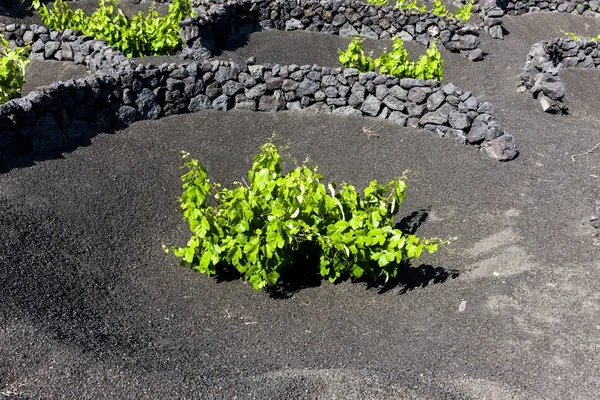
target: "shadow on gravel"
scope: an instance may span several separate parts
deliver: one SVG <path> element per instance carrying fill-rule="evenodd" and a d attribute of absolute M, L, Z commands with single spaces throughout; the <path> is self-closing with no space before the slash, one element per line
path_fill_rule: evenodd
<path fill-rule="evenodd" d="M 396 288 L 400 288 L 397 294 L 404 294 L 408 292 L 419 288 L 423 288 L 432 284 L 442 283 L 450 279 L 456 279 L 459 275 L 459 271 L 438 266 L 436 267 L 428 264 L 424 264 L 414 267 L 407 263 L 402 265 L 396 278 L 390 280 L 385 284 L 379 285 L 375 284 L 369 286 L 378 289 L 380 294 L 386 293 L 388 291 Z"/>
<path fill-rule="evenodd" d="M 414 211 L 410 214 L 402 219 L 397 223 L 394 226 L 395 229 L 399 229 L 405 233 L 409 234 L 414 235 L 420 226 L 425 222 L 429 215 L 430 207 L 424 208 Z"/>
<path fill-rule="evenodd" d="M 13 169 L 19 169 L 36 165 L 35 163 L 50 160 L 57 160 L 64 159 L 64 154 L 70 153 L 82 147 L 88 146 L 92 144 L 91 140 L 100 133 L 105 134 L 114 134 L 119 128 L 113 128 L 101 132 L 90 129 L 83 134 L 81 138 L 75 139 L 69 139 L 69 141 L 61 143 L 57 149 L 50 151 L 42 151 L 32 152 L 30 148 L 23 149 L 23 153 L 14 158 L 9 159 L 4 161 L 0 161 L 0 174 L 7 173 Z"/>
<path fill-rule="evenodd" d="M 459 275 L 459 271 L 442 267 L 437 267 L 427 264 L 423 264 L 415 267 L 408 262 L 402 262 L 397 276 L 388 280 L 381 279 L 374 281 L 368 278 L 354 280 L 358 282 L 365 283 L 368 289 L 375 289 L 382 294 L 394 289 L 399 289 L 397 294 L 403 294 L 416 289 L 425 287 L 431 284 L 443 283 L 449 279 L 456 279 Z M 310 252 L 303 252 L 295 262 L 309 268 L 292 268 L 290 272 L 281 276 L 280 284 L 267 290 L 271 298 L 283 299 L 289 299 L 297 292 L 303 289 L 320 286 L 324 281 L 319 272 L 319 259 L 314 256 L 310 257 Z M 427 219 L 429 208 L 416 210 L 398 222 L 394 227 L 408 234 L 415 234 L 418 229 Z M 240 279 L 233 267 L 226 278 L 231 280 Z M 340 281 L 346 281 L 351 278 L 344 275 Z"/>
<path fill-rule="evenodd" d="M 386 283 L 383 279 L 375 281 L 364 279 L 356 280 L 356 283 L 365 283 L 368 290 L 373 289 L 377 290 L 380 295 L 394 289 L 398 289 L 397 294 L 404 294 L 413 290 L 426 287 L 432 284 L 442 283 L 450 279 L 456 279 L 459 275 L 459 271 L 442 267 L 436 267 L 428 264 L 424 264 L 414 267 L 409 263 L 401 263 L 397 277 L 389 279 Z M 290 299 L 295 293 L 308 288 L 319 287 L 324 281 L 316 268 L 310 272 L 306 272 L 301 274 L 288 275 L 282 278 L 281 283 L 274 287 L 267 289 L 269 296 L 276 299 Z M 341 281 L 346 281 L 351 278 L 347 277 L 342 277 Z"/>
<path fill-rule="evenodd" d="M 223 40 L 219 40 L 215 43 L 216 47 L 212 51 L 212 59 L 217 58 L 223 55 L 224 52 L 232 52 L 244 47 L 249 43 L 251 34 L 256 32 L 260 32 L 263 30 L 245 30 L 247 31 L 239 32 L 226 38 Z"/>

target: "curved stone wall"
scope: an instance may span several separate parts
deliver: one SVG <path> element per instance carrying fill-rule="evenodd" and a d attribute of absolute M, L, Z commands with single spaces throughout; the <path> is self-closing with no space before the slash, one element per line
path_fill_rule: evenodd
<path fill-rule="evenodd" d="M 426 45 L 432 38 L 438 38 L 447 50 L 459 53 L 472 60 L 479 60 L 483 58 L 483 53 L 480 48 L 479 26 L 465 24 L 461 21 L 410 11 L 400 11 L 391 7 L 372 6 L 360 0 L 292 0 L 288 1 L 268 0 L 233 0 L 219 5 L 202 3 L 195 5 L 195 17 L 183 20 L 181 35 L 186 44 L 185 53 L 190 58 L 199 59 L 208 57 L 231 37 L 236 36 L 244 37 L 252 32 L 266 29 L 315 31 L 344 36 L 358 36 L 374 39 L 389 39 L 398 36 L 406 40 L 415 40 Z"/>
<path fill-rule="evenodd" d="M 529 52 L 525 66 L 520 78 L 521 84 L 520 91 L 530 91 L 534 97 L 538 99 L 544 111 L 552 113 L 564 113 L 568 111 L 564 101 L 566 90 L 559 74 L 560 70 L 564 68 L 575 68 L 588 69 L 597 68 L 600 64 L 600 48 L 598 42 L 586 40 L 574 40 L 570 38 L 558 38 L 551 40 L 546 40 L 534 44 Z"/>
<path fill-rule="evenodd" d="M 474 61 L 483 59 L 483 52 L 480 48 L 479 27 L 459 20 L 439 17 L 428 13 L 423 14 L 415 11 L 400 11 L 392 7 L 372 6 L 360 0 L 242 0 L 214 1 L 192 0 L 194 15 L 182 21 L 180 34 L 184 42 L 183 51 L 186 58 L 197 59 L 209 58 L 232 37 L 245 37 L 253 32 L 269 29 L 275 29 L 288 31 L 299 30 L 318 32 L 350 37 L 355 36 L 373 39 L 388 39 L 400 37 L 404 40 L 414 40 L 426 45 L 433 39 L 438 39 L 447 50 L 459 53 Z"/>
<path fill-rule="evenodd" d="M 30 59 L 45 60 L 72 61 L 86 66 L 90 71 L 95 72 L 102 70 L 113 70 L 117 68 L 123 63 L 128 63 L 132 61 L 120 52 L 106 45 L 106 42 L 84 35 L 76 31 L 66 30 L 61 32 L 51 31 L 44 26 L 20 24 L 12 24 L 8 25 L 0 24 L 0 31 L 7 40 L 13 45 L 20 46 L 31 43 Z"/>
<path fill-rule="evenodd" d="M 71 32 L 49 32 L 43 27 L 16 25 L 6 27 L 5 33 L 15 44 L 32 37 L 34 58 L 64 60 L 68 59 L 87 65 L 97 76 L 55 84 L 0 106 L 0 159 L 7 159 L 27 151 L 43 151 L 55 149 L 89 129 L 103 131 L 125 126 L 142 119 L 154 119 L 174 114 L 211 109 L 226 111 L 233 109 L 268 112 L 300 109 L 384 118 L 402 126 L 422 127 L 439 135 L 481 147 L 491 157 L 501 160 L 511 160 L 517 155 L 513 136 L 503 133 L 493 115 L 493 107 L 451 84 L 443 85 L 433 80 L 400 79 L 372 72 L 360 73 L 354 69 L 332 68 L 313 66 L 250 65 L 206 60 L 157 66 L 137 64 L 103 42 Z"/>
<path fill-rule="evenodd" d="M 503 26 L 502 19 L 503 15 L 520 15 L 528 13 L 545 12 L 559 12 L 592 17 L 600 17 L 600 1 L 596 0 L 566 0 L 498 0 L 481 0 L 480 5 L 483 30 L 492 37 L 502 39 L 506 30 Z"/>

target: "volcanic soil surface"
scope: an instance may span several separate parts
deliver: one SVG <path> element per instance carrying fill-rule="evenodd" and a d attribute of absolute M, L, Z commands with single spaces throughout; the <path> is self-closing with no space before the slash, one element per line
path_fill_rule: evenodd
<path fill-rule="evenodd" d="M 0 397 L 19 399 L 277 398 L 362 399 L 595 399 L 600 385 L 600 259 L 589 221 L 600 180 L 599 152 L 589 152 L 600 140 L 599 71 L 562 71 L 571 115 L 547 115 L 530 95 L 517 93 L 520 72 L 532 43 L 561 35 L 560 30 L 599 34 L 600 20 L 556 14 L 535 14 L 505 18 L 509 33 L 503 41 L 481 36 L 487 59 L 477 64 L 445 51 L 445 79 L 495 105 L 501 125 L 517 139 L 520 157 L 504 164 L 483 156 L 475 149 L 418 129 L 402 128 L 383 120 L 301 112 L 260 113 L 210 111 L 139 122 L 122 131 L 97 134 L 87 144 L 60 153 L 27 155 L 3 165 L 0 186 Z M 212 179 L 227 185 L 244 178 L 253 156 L 275 131 L 279 145 L 289 145 L 285 159 L 313 160 L 327 180 L 346 181 L 363 188 L 372 178 L 384 182 L 410 168 L 408 195 L 398 218 L 422 236 L 458 237 L 450 249 L 422 257 L 387 291 L 352 282 L 287 287 L 279 296 L 255 291 L 241 280 L 218 281 L 179 267 L 177 260 L 164 254 L 160 244 L 185 244 L 188 230 L 178 211 L 180 150 L 189 151 L 205 165 Z M 243 46 L 224 51 L 218 58 L 240 61 L 254 55 L 258 63 L 339 65 L 336 54 L 350 39 L 314 33 L 269 31 L 252 34 Z M 33 65 L 27 77 L 31 89 L 87 73 L 70 65 L 60 72 L 54 63 L 51 69 Z M 422 46 L 410 45 L 411 52 L 425 51 Z M 368 43 L 371 48 L 391 45 Z"/>

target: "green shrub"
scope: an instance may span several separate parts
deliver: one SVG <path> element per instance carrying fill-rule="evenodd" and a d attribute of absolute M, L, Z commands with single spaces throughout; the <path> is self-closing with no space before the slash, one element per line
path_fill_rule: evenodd
<path fill-rule="evenodd" d="M 80 9 L 73 11 L 64 0 L 56 0 L 50 10 L 39 0 L 33 0 L 33 6 L 39 14 L 44 24 L 54 30 L 61 31 L 67 29 L 80 31 L 86 35 L 102 40 L 123 52 L 126 56 L 131 57 L 172 54 L 181 43 L 179 22 L 186 17 L 192 15 L 191 0 L 174 0 L 170 5 L 166 16 L 160 17 L 157 11 L 152 7 L 145 16 L 141 11 L 129 19 L 118 7 L 118 0 L 99 0 L 99 6 L 91 15 L 87 15 Z"/>
<path fill-rule="evenodd" d="M 451 15 L 448 11 L 445 6 L 442 2 L 441 0 L 435 0 L 434 3 L 432 10 L 433 14 L 437 16 L 444 17 Z"/>
<path fill-rule="evenodd" d="M 575 41 L 580 40 L 580 37 L 573 32 L 569 32 L 562 30 L 561 29 L 561 33 L 562 33 L 566 36 Z"/>
<path fill-rule="evenodd" d="M 367 0 L 368 4 L 382 6 L 388 5 L 388 0 Z"/>
<path fill-rule="evenodd" d="M 466 3 L 458 7 L 456 14 L 450 13 L 442 2 L 441 0 L 434 0 L 434 5 L 429 11 L 424 3 L 419 6 L 416 0 L 407 1 L 405 0 L 398 0 L 395 7 L 399 10 L 414 10 L 423 13 L 432 13 L 437 16 L 442 17 L 447 17 L 453 19 L 459 19 L 467 22 L 471 17 L 472 13 L 472 8 L 474 4 L 474 0 L 470 0 Z M 384 6 L 389 4 L 389 0 L 367 0 L 368 3 L 372 5 Z"/>
<path fill-rule="evenodd" d="M 426 51 L 425 55 L 421 56 L 415 64 L 413 76 L 417 79 L 435 79 L 439 81 L 443 81 L 443 70 L 445 62 L 441 57 L 441 55 L 434 40 L 432 41 Z"/>
<path fill-rule="evenodd" d="M 311 267 L 291 263 L 298 252 L 307 250 L 320 261 L 320 275 L 334 282 L 345 276 L 360 278 L 366 274 L 375 279 L 396 277 L 401 262 L 419 257 L 423 250 L 434 253 L 442 242 L 438 239 L 422 239 L 393 228 L 394 219 L 405 196 L 406 183 L 403 175 L 382 186 L 374 180 L 365 188 L 362 195 L 350 184 L 342 183 L 340 191 L 334 183 L 323 184 L 316 168 L 311 169 L 305 163 L 286 174 L 281 173 L 281 157 L 273 143 L 263 145 L 248 174 L 248 184 L 236 183 L 234 189 L 223 189 L 208 179 L 206 170 L 187 153 L 183 152 L 184 166 L 187 170 L 182 176 L 183 188 L 180 204 L 184 219 L 188 222 L 192 235 L 186 246 L 173 249 L 175 255 L 180 258 L 182 266 L 190 266 L 208 276 L 219 273 L 225 265 L 232 266 L 257 290 L 276 284 L 284 269 Z"/>
<path fill-rule="evenodd" d="M 425 5 L 423 3 L 420 7 L 416 0 L 412 0 L 408 2 L 405 0 L 398 0 L 396 6 L 398 10 L 414 10 L 422 13 L 426 13 L 427 9 Z"/>
<path fill-rule="evenodd" d="M 474 0 L 469 0 L 468 2 L 458 7 L 457 12 L 453 15 L 454 18 L 462 20 L 466 22 L 467 21 L 471 18 L 472 14 L 472 9 L 474 4 Z"/>
<path fill-rule="evenodd" d="M 28 56 L 28 48 L 22 48 L 11 49 L 8 41 L 4 38 L 0 36 L 0 105 L 16 97 L 20 96 L 22 87 L 25 82 L 25 66 L 29 63 Z"/>
<path fill-rule="evenodd" d="M 407 50 L 404 48 L 402 39 L 394 39 L 392 50 L 389 54 L 384 50 L 382 54 L 375 60 L 374 65 L 380 73 L 400 77 L 412 77 L 414 73 L 414 62 L 408 59 L 409 54 Z"/>
<path fill-rule="evenodd" d="M 563 30 L 560 31 L 566 36 L 575 41 L 582 40 L 582 38 L 574 33 L 575 32 L 567 32 Z M 596 41 L 596 42 L 600 41 L 600 35 L 598 35 L 594 37 L 587 37 L 587 40 L 590 41 Z"/>
<path fill-rule="evenodd" d="M 362 72 L 372 71 L 374 68 L 374 61 L 372 57 L 372 54 L 366 55 L 363 46 L 363 40 L 355 36 L 350 43 L 346 51 L 338 50 L 338 59 L 343 66 L 347 68 L 355 68 Z"/>
<path fill-rule="evenodd" d="M 373 60 L 372 55 L 366 56 L 363 47 L 362 39 L 354 38 L 351 42 L 346 51 L 339 51 L 339 60 L 344 67 L 349 68 L 355 68 L 362 72 L 374 71 L 376 68 L 379 73 L 390 75 L 401 78 L 430 79 L 442 80 L 444 63 L 436 43 L 432 41 L 425 54 L 416 62 L 409 60 L 408 55 L 408 51 L 404 48 L 402 39 L 398 38 L 394 40 L 392 51 L 388 54 L 385 50 L 377 59 Z"/>

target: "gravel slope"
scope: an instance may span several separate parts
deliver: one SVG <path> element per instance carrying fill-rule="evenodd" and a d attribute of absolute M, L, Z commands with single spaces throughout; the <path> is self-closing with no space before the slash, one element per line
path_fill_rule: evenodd
<path fill-rule="evenodd" d="M 42 60 L 31 60 L 26 67 L 25 76 L 26 81 L 22 88 L 21 93 L 23 96 L 32 91 L 59 81 L 65 81 L 71 79 L 78 79 L 91 75 L 85 66 L 66 61 Z"/>
<path fill-rule="evenodd" d="M 572 115 L 560 117 L 544 114 L 529 96 L 516 94 L 518 75 L 532 42 L 557 35 L 561 25 L 590 24 L 590 31 L 600 31 L 600 21 L 561 15 L 534 15 L 506 19 L 511 34 L 503 42 L 483 38 L 488 60 L 476 64 L 447 53 L 446 79 L 496 104 L 501 122 L 517 139 L 522 156 L 504 165 L 481 156 L 476 150 L 419 130 L 403 129 L 385 121 L 294 112 L 272 114 L 206 112 L 137 123 L 122 131 L 93 137 L 90 145 L 66 152 L 16 160 L 0 178 L 0 393 L 15 393 L 23 398 L 267 398 L 534 399 L 595 398 L 598 389 L 600 261 L 589 229 L 580 222 L 591 213 L 598 186 L 598 152 L 572 159 L 570 155 L 591 149 L 598 141 L 598 92 L 580 78 L 597 72 L 572 71 L 564 74 Z M 312 158 L 327 178 L 364 185 L 371 179 L 386 180 L 406 169 L 411 169 L 408 195 L 401 216 L 427 209 L 428 215 L 418 234 L 459 237 L 452 250 L 427 257 L 393 289 L 382 294 L 361 284 L 320 285 L 296 290 L 289 299 L 272 298 L 238 281 L 217 282 L 176 266 L 176 260 L 163 254 L 159 243 L 184 243 L 187 228 L 177 214 L 179 159 L 171 149 L 189 151 L 201 159 L 214 179 L 226 184 L 243 177 L 257 149 L 274 131 L 297 159 Z M 234 59 L 256 54 L 258 62 L 335 63 L 335 51 L 344 39 L 316 34 L 269 32 L 252 35 L 246 46 L 223 56 Z"/>

